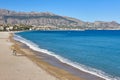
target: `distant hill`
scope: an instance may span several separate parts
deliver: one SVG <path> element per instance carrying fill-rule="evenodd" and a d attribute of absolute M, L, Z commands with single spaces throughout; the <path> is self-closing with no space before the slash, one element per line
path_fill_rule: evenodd
<path fill-rule="evenodd" d="M 39 26 L 37 27 L 42 26 L 48 26 L 52 28 L 53 27 L 58 28 L 59 30 L 59 28 L 78 29 L 120 29 L 120 24 L 114 21 L 110 22 L 98 21 L 93 22 L 95 23 L 81 21 L 81 20 L 69 17 L 57 15 L 52 13 L 46 12 L 17 12 L 4 9 L 0 9 L 0 24 L 7 24 L 14 25 L 19 24 L 28 25 Z"/>

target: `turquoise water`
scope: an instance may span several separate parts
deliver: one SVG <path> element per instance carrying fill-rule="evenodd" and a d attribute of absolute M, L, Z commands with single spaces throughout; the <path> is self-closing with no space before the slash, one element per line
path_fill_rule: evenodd
<path fill-rule="evenodd" d="M 66 59 L 69 61 L 74 63 L 73 65 L 77 64 L 78 65 L 77 68 L 79 68 L 81 64 L 82 65 L 86 66 L 86 69 L 88 66 L 88 71 L 94 72 L 98 75 L 100 75 L 104 77 L 108 75 L 111 79 L 112 80 L 116 78 L 116 79 L 120 80 L 118 77 L 120 77 L 120 31 L 104 31 L 106 30 L 101 31 L 97 31 L 92 30 L 94 31 L 34 31 L 15 33 L 25 39 L 29 40 L 31 42 L 36 44 L 37 46 L 37 47 L 48 50 L 49 51 L 54 53 L 50 53 L 54 55 L 58 55 L 63 58 L 60 59 Z M 22 40 L 20 37 L 16 39 Z M 34 46 L 33 44 L 32 46 Z"/>

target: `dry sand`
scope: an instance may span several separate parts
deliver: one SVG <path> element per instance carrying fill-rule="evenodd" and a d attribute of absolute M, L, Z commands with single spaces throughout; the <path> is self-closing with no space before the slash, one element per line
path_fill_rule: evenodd
<path fill-rule="evenodd" d="M 58 80 L 57 78 L 51 75 L 41 68 L 36 65 L 36 64 L 31 61 L 26 57 L 25 56 L 17 57 L 19 56 L 14 56 L 10 48 L 10 47 L 12 44 L 9 40 L 9 33 L 7 32 L 0 32 L 0 80 Z"/>

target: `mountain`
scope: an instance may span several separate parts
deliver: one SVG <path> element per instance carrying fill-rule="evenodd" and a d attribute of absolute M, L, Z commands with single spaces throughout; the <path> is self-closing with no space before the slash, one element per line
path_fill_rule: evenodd
<path fill-rule="evenodd" d="M 0 9 L 0 25 L 4 25 L 2 24 L 7 25 L 5 24 L 13 25 L 20 24 L 27 25 L 31 25 L 37 27 L 47 27 L 45 26 L 53 28 L 59 29 L 63 28 L 61 29 L 120 29 L 120 24 L 114 21 L 110 22 L 98 21 L 93 22 L 95 23 L 81 21 L 81 20 L 69 17 L 57 15 L 52 13 L 46 12 L 17 12 L 4 9 Z"/>

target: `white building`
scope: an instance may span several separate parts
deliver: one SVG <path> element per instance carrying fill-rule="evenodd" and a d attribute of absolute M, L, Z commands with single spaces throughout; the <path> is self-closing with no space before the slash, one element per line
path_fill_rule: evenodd
<path fill-rule="evenodd" d="M 1 31 L 5 29 L 4 28 L 3 26 L 0 26 L 0 29 Z"/>

